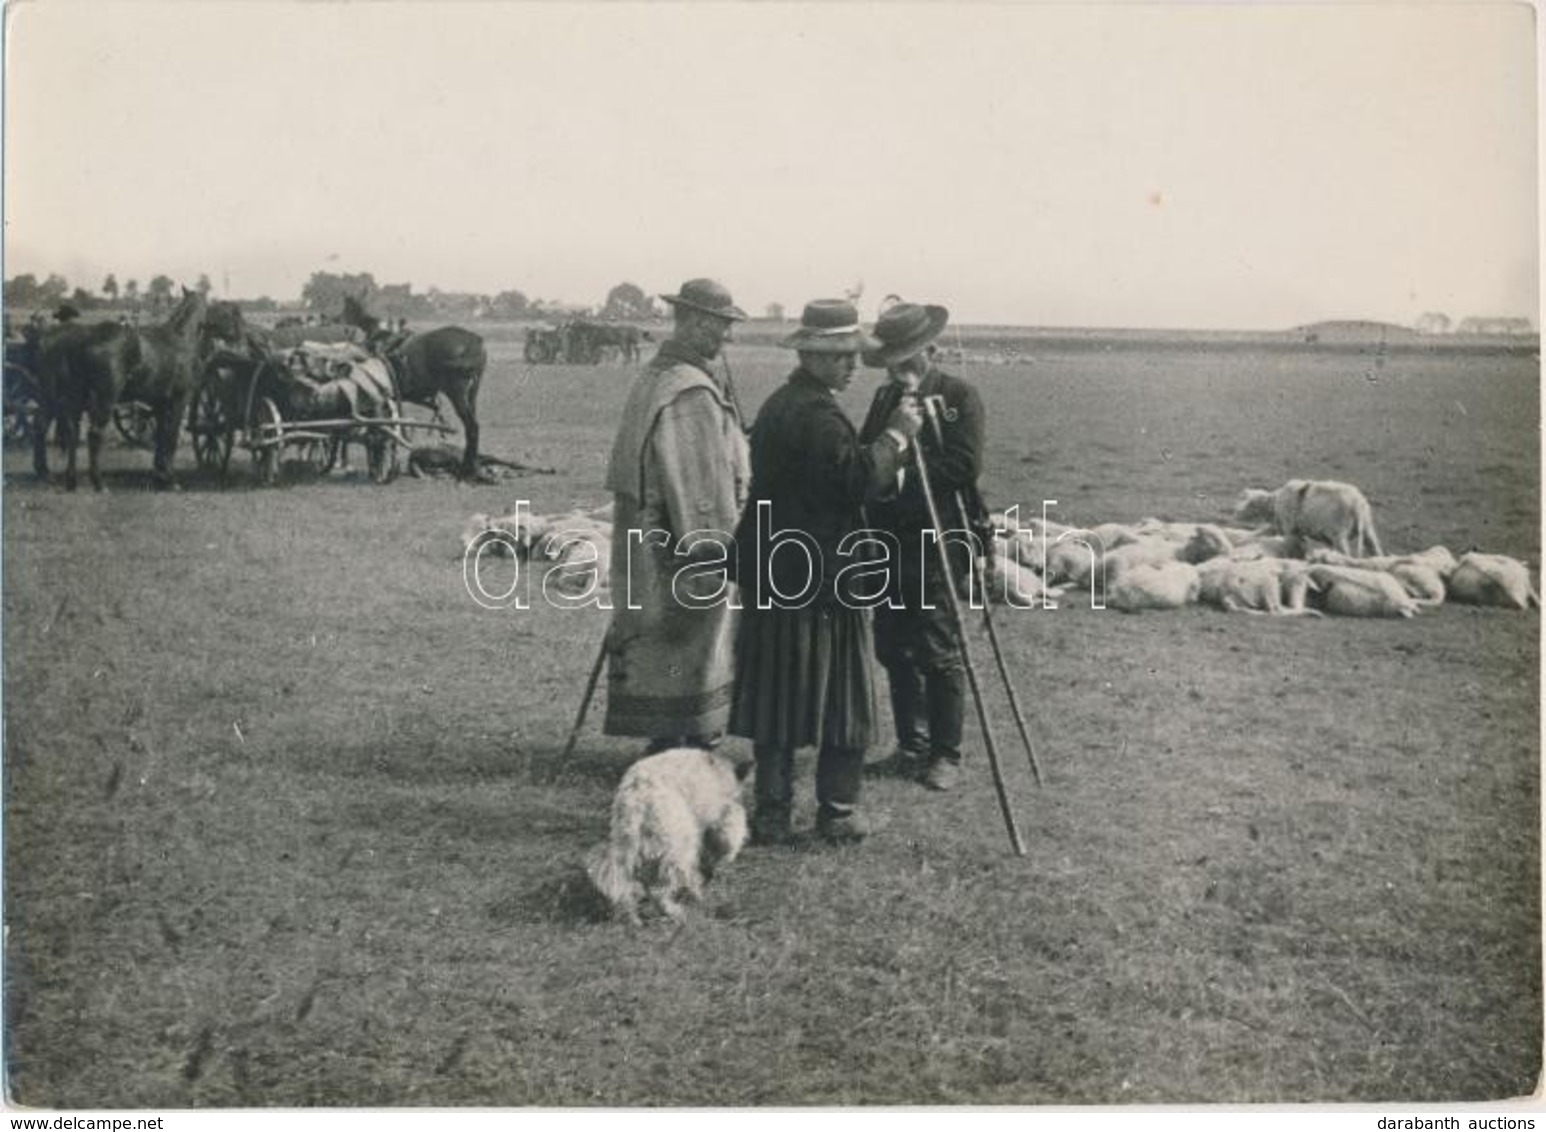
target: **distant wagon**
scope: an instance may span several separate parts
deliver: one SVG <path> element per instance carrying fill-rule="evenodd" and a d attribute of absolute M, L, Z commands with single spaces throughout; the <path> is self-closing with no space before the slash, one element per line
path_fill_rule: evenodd
<path fill-rule="evenodd" d="M 443 424 L 405 420 L 397 381 L 387 362 L 352 344 L 308 342 L 288 350 L 259 349 L 250 344 L 245 351 L 219 350 L 207 363 L 188 421 L 198 464 L 225 476 L 234 447 L 247 448 L 260 482 L 274 484 L 287 453 L 323 474 L 333 469 L 347 444 L 360 443 L 366 452 L 368 473 L 374 482 L 385 483 L 397 476 L 401 451 L 411 448 L 406 433 L 410 428 L 450 430 Z"/>
<path fill-rule="evenodd" d="M 560 328 L 548 326 L 529 327 L 526 332 L 523 356 L 529 364 L 551 364 L 561 360 L 564 352 L 564 338 Z"/>
<path fill-rule="evenodd" d="M 574 365 L 599 365 L 605 358 L 615 355 L 625 365 L 639 360 L 641 342 L 649 339 L 648 334 L 636 326 L 578 318 L 558 325 L 528 328 L 526 335 L 524 357 L 529 364 L 564 363 Z"/>

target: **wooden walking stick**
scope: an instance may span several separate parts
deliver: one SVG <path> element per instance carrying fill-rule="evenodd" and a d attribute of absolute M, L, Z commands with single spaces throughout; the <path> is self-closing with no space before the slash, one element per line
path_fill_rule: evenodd
<path fill-rule="evenodd" d="M 1012 714 L 1025 749 L 1033 776 L 1038 787 L 1042 785 L 1042 779 L 1032 740 L 998 639 L 992 614 L 985 565 L 973 554 L 973 572 L 983 598 L 983 620 L 995 662 L 1008 698 Z M 936 402 L 943 399 L 934 396 L 922 398 L 925 412 L 932 426 L 936 438 L 943 446 L 943 432 L 937 416 L 938 409 Z M 969 519 L 962 492 L 958 489 L 954 494 L 957 509 L 964 523 Z"/>
<path fill-rule="evenodd" d="M 1010 805 L 986 708 L 970 653 L 965 628 L 953 582 L 947 553 L 942 536 L 943 532 L 928 473 L 927 462 L 920 444 L 915 441 L 914 446 L 923 493 L 935 535 L 934 542 L 942 572 L 943 581 L 949 607 L 956 626 L 957 638 L 983 735 L 996 792 L 1013 850 L 1017 856 L 1025 856 L 1026 851 Z"/>
<path fill-rule="evenodd" d="M 987 581 L 984 567 L 980 561 L 974 561 L 974 569 L 977 575 L 977 581 L 983 592 L 983 619 L 993 654 L 1007 694 L 1012 714 L 1025 749 L 1033 776 L 1038 787 L 1043 784 L 1033 743 L 1023 715 L 1013 683 L 1010 678 L 990 611 L 990 596 L 987 591 Z"/>
<path fill-rule="evenodd" d="M 567 759 L 571 754 L 582 728 L 602 670 L 606 661 L 608 636 L 604 635 L 591 670 L 574 723 L 560 758 Z"/>

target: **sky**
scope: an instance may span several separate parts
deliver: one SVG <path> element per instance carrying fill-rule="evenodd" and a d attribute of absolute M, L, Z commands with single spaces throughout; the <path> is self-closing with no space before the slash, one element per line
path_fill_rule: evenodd
<path fill-rule="evenodd" d="M 861 288 L 866 319 L 887 294 L 947 305 L 961 323 L 1273 330 L 1336 317 L 1412 323 L 1422 314 L 1540 317 L 1535 12 L 1527 3 L 1126 4 L 960 3 L 278 2 L 267 0 L 14 0 L 5 7 L 5 276 L 57 272 L 86 289 L 164 273 L 190 286 L 206 272 L 220 296 L 294 298 L 313 271 L 369 272 L 380 282 L 597 305 L 624 280 L 659 294 L 694 276 L 715 276 L 752 312 Z"/>

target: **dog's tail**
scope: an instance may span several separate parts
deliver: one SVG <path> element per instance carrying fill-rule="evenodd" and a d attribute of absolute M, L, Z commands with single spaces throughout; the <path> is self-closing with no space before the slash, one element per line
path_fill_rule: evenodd
<path fill-rule="evenodd" d="M 616 911 L 631 918 L 636 918 L 639 894 L 626 853 L 610 839 L 593 846 L 586 855 L 586 870 L 595 888 Z"/>

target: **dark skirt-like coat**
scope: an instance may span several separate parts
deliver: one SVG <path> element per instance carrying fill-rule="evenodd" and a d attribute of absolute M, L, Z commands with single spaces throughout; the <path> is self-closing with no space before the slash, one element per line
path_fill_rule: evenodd
<path fill-rule="evenodd" d="M 734 734 L 784 749 L 814 745 L 862 750 L 873 742 L 876 715 L 867 618 L 860 593 L 848 591 L 844 567 L 859 561 L 844 540 L 865 527 L 863 506 L 895 481 L 904 459 L 901 447 L 888 435 L 863 445 L 828 388 L 798 369 L 760 410 L 751 437 L 752 479 L 747 506 L 736 534 L 736 558 L 743 606 L 730 730 Z"/>

